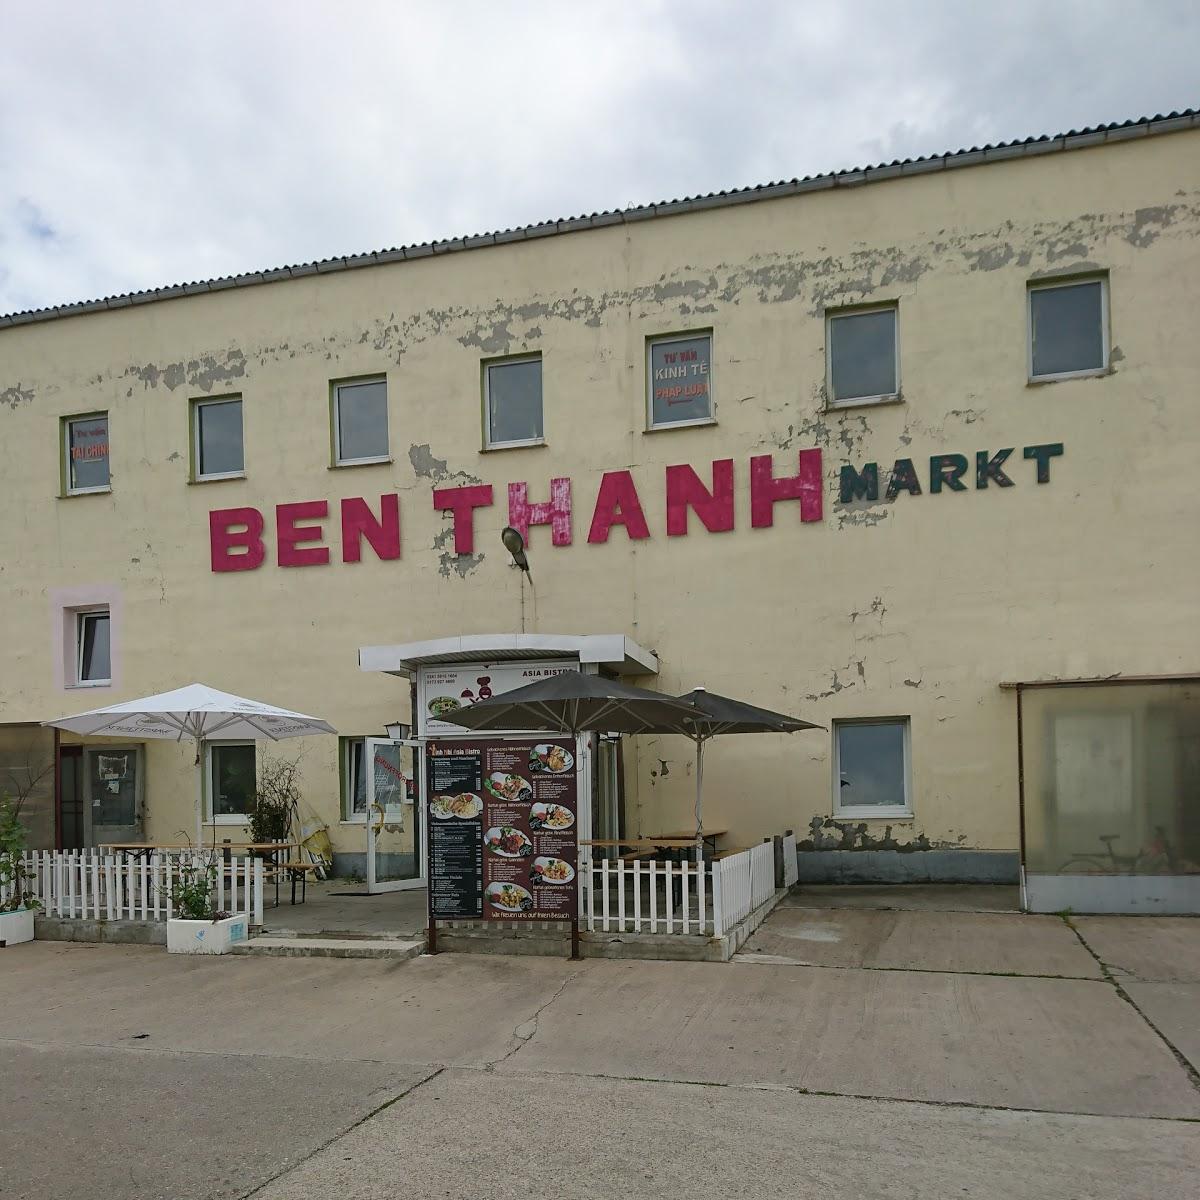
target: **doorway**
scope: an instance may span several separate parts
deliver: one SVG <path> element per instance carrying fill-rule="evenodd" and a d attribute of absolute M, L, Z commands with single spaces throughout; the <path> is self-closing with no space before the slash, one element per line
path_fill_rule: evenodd
<path fill-rule="evenodd" d="M 143 826 L 143 772 L 140 746 L 61 746 L 60 751 L 61 843 L 64 850 L 89 849 L 106 843 L 142 840 Z"/>
<path fill-rule="evenodd" d="M 367 812 L 367 891 L 372 894 L 426 886 L 421 823 L 423 785 L 417 769 L 420 747 L 415 741 L 366 738 L 364 759 L 369 766 L 365 773 Z"/>

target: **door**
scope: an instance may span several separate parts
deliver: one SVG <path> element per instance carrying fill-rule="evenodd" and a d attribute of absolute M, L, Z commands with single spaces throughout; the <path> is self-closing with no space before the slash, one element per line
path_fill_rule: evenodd
<path fill-rule="evenodd" d="M 85 747 L 83 758 L 84 774 L 84 799 L 83 806 L 85 845 L 95 847 L 106 843 L 142 840 L 141 803 L 141 765 L 139 748 L 132 746 Z"/>
<path fill-rule="evenodd" d="M 376 893 L 425 886 L 420 825 L 422 781 L 418 778 L 419 748 L 417 742 L 367 738 L 365 742 L 367 815 L 367 892 Z"/>
<path fill-rule="evenodd" d="M 87 843 L 84 819 L 83 790 L 83 763 L 82 746 L 62 746 L 59 753 L 61 811 L 60 848 L 64 850 L 82 850 Z"/>

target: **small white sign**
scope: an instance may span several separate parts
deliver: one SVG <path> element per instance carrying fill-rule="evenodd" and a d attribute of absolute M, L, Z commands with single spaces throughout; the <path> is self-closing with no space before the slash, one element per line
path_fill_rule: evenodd
<path fill-rule="evenodd" d="M 416 725 L 419 733 L 426 736 L 467 736 L 472 732 L 444 718 L 457 710 L 563 673 L 579 671 L 578 662 L 571 660 L 459 664 L 448 667 L 423 667 L 418 676 L 418 710 Z"/>

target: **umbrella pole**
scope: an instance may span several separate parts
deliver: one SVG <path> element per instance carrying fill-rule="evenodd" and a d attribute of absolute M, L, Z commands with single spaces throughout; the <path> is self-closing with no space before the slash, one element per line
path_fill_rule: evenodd
<path fill-rule="evenodd" d="M 204 763 L 203 754 L 204 746 L 203 739 L 197 739 L 196 747 L 197 759 L 197 791 L 195 800 L 196 808 L 196 846 L 198 851 L 203 849 L 204 780 Z"/>
<path fill-rule="evenodd" d="M 696 832 L 696 859 L 698 867 L 702 862 L 703 833 L 702 826 L 703 770 L 703 752 L 704 738 L 697 736 L 696 741 L 696 791 L 695 810 Z"/>

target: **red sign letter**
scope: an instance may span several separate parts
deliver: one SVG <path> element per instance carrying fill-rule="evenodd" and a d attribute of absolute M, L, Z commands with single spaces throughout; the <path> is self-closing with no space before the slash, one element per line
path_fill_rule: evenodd
<path fill-rule="evenodd" d="M 381 560 L 398 559 L 401 554 L 399 496 L 393 493 L 380 496 L 381 511 L 380 520 L 375 518 L 364 498 L 344 498 L 341 502 L 342 562 L 357 562 L 361 560 L 361 539 L 365 538 Z"/>
<path fill-rule="evenodd" d="M 708 532 L 731 531 L 734 526 L 734 465 L 732 459 L 716 460 L 712 463 L 713 485 L 711 494 L 690 465 L 667 466 L 666 474 L 667 532 L 669 536 L 682 536 L 688 534 L 688 508 L 692 507 Z"/>
<path fill-rule="evenodd" d="M 801 522 L 821 521 L 823 512 L 823 480 L 820 448 L 799 451 L 799 470 L 796 475 L 778 478 L 773 476 L 773 460 L 771 454 L 751 457 L 751 523 L 754 528 L 769 527 L 773 525 L 773 506 L 777 501 L 799 499 Z"/>
<path fill-rule="evenodd" d="M 491 484 L 443 489 L 434 489 L 433 494 L 434 509 L 454 511 L 454 538 L 455 554 L 468 555 L 474 553 L 473 524 L 473 510 L 477 507 L 490 506 L 493 502 L 493 490 Z"/>
<path fill-rule="evenodd" d="M 542 503 L 530 503 L 528 499 L 528 485 L 522 481 L 508 484 L 509 502 L 509 524 L 520 532 L 527 543 L 529 526 L 550 524 L 552 534 L 552 544 L 556 546 L 570 545 L 572 541 L 572 513 L 571 482 L 570 478 L 553 478 L 550 483 L 550 501 Z"/>
<path fill-rule="evenodd" d="M 264 529 L 264 519 L 260 511 L 251 507 L 210 511 L 210 548 L 211 568 L 214 573 L 256 569 L 265 559 L 265 547 L 261 537 Z M 244 552 L 232 553 L 236 548 Z"/>
<path fill-rule="evenodd" d="M 588 543 L 606 543 L 613 525 L 624 525 L 630 540 L 648 538 L 650 534 L 633 478 L 628 470 L 605 472 L 602 478 L 588 537 Z"/>
<path fill-rule="evenodd" d="M 328 547 L 320 546 L 303 547 L 299 543 L 317 541 L 323 537 L 323 530 L 318 526 L 298 526 L 294 523 L 299 519 L 327 517 L 328 505 L 326 500 L 278 505 L 276 509 L 278 546 L 277 555 L 279 565 L 287 567 L 326 564 L 330 561 Z"/>

